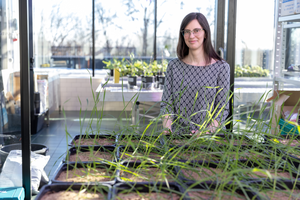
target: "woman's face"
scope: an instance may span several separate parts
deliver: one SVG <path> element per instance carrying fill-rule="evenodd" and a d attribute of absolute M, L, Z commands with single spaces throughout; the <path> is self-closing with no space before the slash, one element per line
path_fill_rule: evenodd
<path fill-rule="evenodd" d="M 185 28 L 184 40 L 186 44 L 189 48 L 191 50 L 195 50 L 202 49 L 203 47 L 203 42 L 205 37 L 205 32 L 202 28 L 198 21 L 195 19 L 191 21 Z M 187 33 L 188 32 L 190 33 Z"/>

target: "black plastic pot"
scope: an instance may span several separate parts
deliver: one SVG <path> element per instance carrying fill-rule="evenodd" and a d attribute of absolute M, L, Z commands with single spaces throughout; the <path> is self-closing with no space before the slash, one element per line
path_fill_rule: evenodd
<path fill-rule="evenodd" d="M 163 89 L 162 90 L 164 89 L 165 77 L 164 75 L 160 75 L 159 77 L 158 75 L 158 81 L 159 89 Z"/>
<path fill-rule="evenodd" d="M 220 183 L 214 182 L 207 182 L 199 183 L 192 181 L 186 183 L 186 191 L 189 198 L 193 199 L 197 199 L 197 197 L 193 196 L 193 198 L 191 192 L 197 192 L 214 191 L 219 189 Z M 222 188 L 222 191 L 227 191 L 226 189 L 228 188 L 228 192 L 231 193 L 232 193 L 233 189 L 234 189 L 235 194 L 245 196 L 245 199 L 250 199 L 261 200 L 261 199 L 257 194 L 251 187 L 243 186 L 243 188 L 239 187 L 241 186 L 228 182 L 230 183 L 227 183 L 225 188 Z M 222 196 L 222 199 L 228 199 L 231 197 L 228 197 Z M 211 196 L 210 198 L 211 199 L 216 199 Z"/>
<path fill-rule="evenodd" d="M 148 166 L 145 166 L 145 162 L 135 161 L 137 162 L 122 162 L 122 167 L 123 165 L 125 170 L 126 168 L 126 172 L 122 172 L 122 169 L 120 169 L 120 172 L 118 177 L 117 178 L 117 182 L 122 183 L 137 183 L 152 182 L 152 181 L 143 180 L 139 181 L 132 181 L 128 180 L 128 176 L 127 178 L 122 178 L 126 175 L 123 175 L 123 173 L 131 173 L 127 171 L 130 171 L 143 177 L 147 174 L 143 174 L 139 173 L 139 170 L 146 170 L 153 169 L 157 169 L 160 171 L 161 171 L 161 167 L 158 162 L 155 164 L 149 162 L 147 165 Z M 164 173 L 168 172 L 168 176 L 174 177 L 174 179 L 171 179 L 173 178 L 166 180 L 169 182 L 174 182 L 178 180 L 177 176 L 178 172 L 179 171 L 175 169 L 174 165 L 170 165 L 168 166 L 163 166 L 164 168 Z M 154 182 L 166 182 L 163 180 L 156 180 Z M 131 177 L 136 178 L 138 177 L 133 175 L 133 176 Z M 154 177 L 155 175 L 151 176 Z"/>
<path fill-rule="evenodd" d="M 112 189 L 112 200 L 118 199 L 117 196 L 119 194 L 125 194 L 129 192 L 130 190 L 130 193 L 136 193 L 137 195 L 141 195 L 145 193 L 149 194 L 150 192 L 159 193 L 157 192 L 171 195 L 171 193 L 173 193 L 177 194 L 183 198 L 180 199 L 185 200 L 189 200 L 186 195 L 184 197 L 184 191 L 183 187 L 178 184 L 174 183 L 169 183 L 167 184 L 163 182 L 152 183 L 148 182 L 143 182 L 145 183 L 119 183 L 114 185 Z"/>
<path fill-rule="evenodd" d="M 130 76 L 132 75 L 128 76 L 128 85 L 129 89 L 133 89 L 133 88 L 137 87 L 137 76 Z"/>
<path fill-rule="evenodd" d="M 85 190 L 98 193 L 103 194 L 105 200 L 106 199 L 111 199 L 112 190 L 112 186 L 111 186 L 107 184 L 91 184 L 87 185 L 83 184 L 69 184 L 66 183 L 62 184 L 52 184 L 43 186 L 39 193 L 35 198 L 35 200 L 41 200 L 44 195 L 48 193 L 52 193 L 64 191 L 68 190 L 71 191 L 81 191 Z"/>
<path fill-rule="evenodd" d="M 4 163 L 11 150 L 22 150 L 22 145 L 19 143 L 15 144 L 12 144 L 3 146 L 0 150 L 0 152 L 1 162 Z M 50 149 L 46 146 L 41 144 L 31 144 L 31 151 L 33 151 L 35 153 L 46 156 L 46 154 L 49 150 Z"/>
<path fill-rule="evenodd" d="M 78 163 L 101 163 L 104 161 L 100 159 L 95 159 L 97 158 L 96 156 L 94 160 L 87 161 L 89 160 L 79 160 L 79 159 L 75 161 L 69 161 L 69 157 L 81 152 L 89 152 L 93 151 L 93 155 L 98 152 L 107 152 L 111 154 L 113 159 L 107 161 L 109 161 L 109 162 L 113 161 L 113 162 L 117 161 L 117 148 L 114 146 L 97 146 L 83 147 L 77 146 L 79 147 L 71 147 L 67 153 L 66 157 L 63 159 L 63 163 L 73 164 Z"/>
<path fill-rule="evenodd" d="M 60 174 L 68 170 L 70 174 L 74 172 L 71 170 L 78 169 L 85 171 L 88 169 L 86 168 L 94 169 L 90 171 L 92 172 L 91 173 L 101 169 L 111 169 L 113 174 L 115 174 L 111 181 L 94 181 L 96 182 L 90 181 L 86 181 L 86 183 L 96 183 L 107 184 L 112 185 L 116 183 L 117 178 L 119 175 L 119 170 L 118 170 L 114 167 L 107 164 L 101 163 L 85 164 L 79 163 L 75 165 L 73 164 L 68 164 L 64 163 L 56 170 L 52 180 L 51 179 L 52 183 L 77 183 L 79 182 L 74 182 L 62 181 L 56 180 L 59 178 Z"/>
<path fill-rule="evenodd" d="M 114 75 L 114 70 L 112 69 L 110 69 L 110 76 L 113 77 Z"/>
<path fill-rule="evenodd" d="M 116 145 L 119 146 L 129 146 L 133 145 L 137 146 L 137 145 L 141 146 L 145 146 L 146 143 L 152 144 L 152 145 L 160 147 L 162 146 L 158 138 L 157 140 L 157 137 L 159 136 L 142 135 L 144 136 L 139 135 L 125 134 L 123 135 L 118 135 L 117 137 L 117 141 Z M 127 141 L 132 141 L 132 145 L 130 142 Z M 125 145 L 124 145 L 122 141 L 124 141 Z M 140 141 L 141 139 L 141 142 L 136 142 L 139 141 Z"/>
<path fill-rule="evenodd" d="M 130 161 L 128 160 L 133 161 L 139 162 L 141 161 L 146 162 L 146 160 L 145 159 L 141 159 L 137 157 L 133 157 L 131 158 L 127 156 L 128 157 L 124 159 L 124 155 L 128 154 L 133 156 L 138 154 L 139 155 L 144 155 L 157 154 L 157 159 L 155 158 L 151 158 L 151 162 L 149 159 L 149 163 L 158 162 L 160 162 L 162 158 L 167 150 L 163 150 L 165 149 L 162 147 L 154 147 L 150 148 L 148 147 L 140 146 L 137 148 L 133 148 L 130 146 L 126 147 L 124 146 L 120 146 L 118 150 L 118 156 L 121 161 L 125 161 L 123 160 Z M 135 153 L 134 155 L 132 154 Z M 155 160 L 157 161 L 154 161 Z"/>
<path fill-rule="evenodd" d="M 143 88 L 147 90 L 151 90 L 154 89 L 155 83 L 155 76 L 143 76 L 142 78 Z"/>
<path fill-rule="evenodd" d="M 108 135 L 109 134 L 105 135 L 77 135 L 73 137 L 74 138 L 70 140 L 69 145 L 70 146 L 79 146 L 83 147 L 92 146 L 90 145 L 81 145 L 75 144 L 76 142 L 76 140 L 81 139 L 81 140 L 88 139 L 92 139 L 94 140 L 95 138 L 95 145 L 93 146 L 114 146 L 116 142 L 116 136 L 112 135 Z M 101 139 L 112 139 L 115 141 L 110 145 L 105 145 L 101 144 L 101 143 Z M 97 140 L 98 139 L 100 140 L 98 143 Z"/>

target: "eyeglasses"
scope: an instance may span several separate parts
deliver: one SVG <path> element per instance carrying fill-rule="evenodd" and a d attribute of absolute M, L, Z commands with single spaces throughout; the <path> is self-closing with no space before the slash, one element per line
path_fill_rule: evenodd
<path fill-rule="evenodd" d="M 184 37 L 189 37 L 191 34 L 192 33 L 196 36 L 200 34 L 202 29 L 203 30 L 205 30 L 201 28 L 197 28 L 193 30 L 182 30 L 181 32 Z"/>

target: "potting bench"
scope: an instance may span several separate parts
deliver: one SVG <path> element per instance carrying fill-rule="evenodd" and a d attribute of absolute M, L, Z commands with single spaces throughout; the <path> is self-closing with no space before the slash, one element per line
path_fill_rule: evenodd
<path fill-rule="evenodd" d="M 131 108 L 132 112 L 132 124 L 134 125 L 138 125 L 140 115 L 151 118 L 151 116 L 140 114 L 139 109 L 139 105 L 143 102 L 160 102 L 162 97 L 163 90 L 158 89 L 148 90 L 140 88 L 132 89 L 128 89 L 128 83 L 126 79 L 124 80 L 123 78 L 123 82 L 117 83 L 113 83 L 113 81 L 109 81 L 107 82 L 104 80 L 102 81 L 96 90 L 96 94 L 100 92 L 100 99 L 103 99 L 104 92 L 105 90 L 105 101 L 114 102 L 131 102 L 132 106 Z M 138 79 L 137 87 L 140 87 L 141 83 L 141 79 Z"/>

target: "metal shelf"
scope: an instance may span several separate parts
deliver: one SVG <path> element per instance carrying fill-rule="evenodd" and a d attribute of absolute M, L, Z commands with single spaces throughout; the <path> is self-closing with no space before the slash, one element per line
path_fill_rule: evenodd
<path fill-rule="evenodd" d="M 285 24 L 284 23 L 283 28 L 300 28 L 300 23 L 295 23 L 297 24 Z"/>
<path fill-rule="evenodd" d="M 299 21 L 300 23 L 300 14 L 294 14 L 296 15 L 291 15 L 279 17 L 278 20 L 280 22 L 295 22 Z"/>
<path fill-rule="evenodd" d="M 296 85 L 300 85 L 300 79 L 298 80 L 288 79 L 280 77 L 274 77 L 274 80 L 280 82 L 292 84 Z"/>

